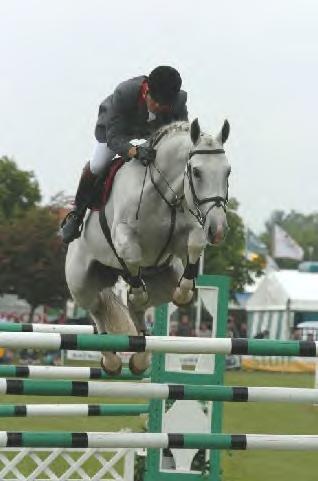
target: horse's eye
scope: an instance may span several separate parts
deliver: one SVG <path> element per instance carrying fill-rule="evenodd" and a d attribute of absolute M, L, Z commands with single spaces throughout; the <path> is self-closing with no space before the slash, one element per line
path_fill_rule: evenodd
<path fill-rule="evenodd" d="M 193 176 L 198 179 L 202 178 L 201 177 L 201 173 L 199 169 L 195 167 L 193 169 Z"/>

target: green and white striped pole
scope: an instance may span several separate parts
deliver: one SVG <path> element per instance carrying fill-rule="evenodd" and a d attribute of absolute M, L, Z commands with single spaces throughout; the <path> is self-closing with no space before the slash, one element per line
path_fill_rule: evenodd
<path fill-rule="evenodd" d="M 0 447 L 32 447 L 39 448 L 43 447 L 86 448 L 151 448 L 200 449 L 231 450 L 247 450 L 252 449 L 318 451 L 318 435 L 281 435 L 259 434 L 203 434 L 191 433 L 187 434 L 171 433 L 131 433 L 101 432 L 82 432 L 78 433 L 62 432 L 12 432 L 0 431 Z"/>
<path fill-rule="evenodd" d="M 76 381 L 56 380 L 14 380 L 0 379 L 0 394 L 55 396 L 67 396 L 90 397 L 99 396 L 107 398 L 116 398 L 123 397 L 135 399 L 188 400 L 211 401 L 248 402 L 261 402 L 314 403 L 318 403 L 318 389 L 298 388 L 263 387 L 236 387 L 212 385 L 192 385 L 148 383 Z"/>
<path fill-rule="evenodd" d="M 114 376 L 108 375 L 102 368 L 96 368 L 72 366 L 26 366 L 4 365 L 0 365 L 0 377 L 42 379 L 59 379 L 63 380 L 84 379 L 100 379 L 104 380 L 109 379 L 116 380 L 114 379 L 127 380 L 138 380 L 148 378 L 150 374 L 149 369 L 140 375 L 134 375 L 128 368 L 124 368 L 119 376 Z"/>
<path fill-rule="evenodd" d="M 0 404 L 0 417 L 31 417 L 54 416 L 65 416 L 69 417 L 80 416 L 136 416 L 149 413 L 149 404 L 102 404 L 98 405 L 80 404 L 30 404 L 22 405 L 6 404 L 8 405 Z"/>
<path fill-rule="evenodd" d="M 203 338 L 168 336 L 140 336 L 73 334 L 9 332 L 0 332 L 0 347 L 15 349 L 30 348 L 48 350 L 58 350 L 62 349 L 100 351 L 135 352 L 150 352 L 194 354 L 228 354 L 270 356 L 286 356 L 317 357 L 317 341 L 291 341 L 260 339 Z"/>
<path fill-rule="evenodd" d="M 97 330 L 95 326 L 91 325 L 85 325 L 63 324 L 54 324 L 32 323 L 0 323 L 0 332 L 23 332 L 46 333 L 76 334 L 96 334 Z"/>

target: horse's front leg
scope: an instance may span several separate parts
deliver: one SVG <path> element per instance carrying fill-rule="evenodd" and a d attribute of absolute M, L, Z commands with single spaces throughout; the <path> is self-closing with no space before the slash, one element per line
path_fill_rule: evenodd
<path fill-rule="evenodd" d="M 130 278 L 126 280 L 131 285 L 128 293 L 129 299 L 133 304 L 141 306 L 146 304 L 148 300 L 148 294 L 144 283 L 140 275 L 140 267 L 142 263 L 142 252 L 137 231 L 134 227 L 128 223 L 121 222 L 117 224 L 114 237 L 114 244 L 118 254 L 124 261 L 130 273 Z"/>
<path fill-rule="evenodd" d="M 139 375 L 143 373 L 150 367 L 151 361 L 151 356 L 149 352 L 136 352 L 130 357 L 129 364 L 130 371 L 134 374 Z M 136 328 L 139 336 L 143 336 L 147 335 L 145 320 L 145 310 L 146 306 L 138 307 L 133 302 L 128 301 L 128 305 L 130 316 L 133 321 Z"/>
<path fill-rule="evenodd" d="M 186 266 L 177 286 L 173 296 L 173 302 L 179 306 L 190 304 L 193 298 L 195 285 L 194 280 L 197 275 L 198 267 L 198 263 L 201 253 L 203 252 L 206 245 L 206 239 L 203 230 L 200 228 L 195 228 L 190 232 L 188 242 L 188 252 Z"/>

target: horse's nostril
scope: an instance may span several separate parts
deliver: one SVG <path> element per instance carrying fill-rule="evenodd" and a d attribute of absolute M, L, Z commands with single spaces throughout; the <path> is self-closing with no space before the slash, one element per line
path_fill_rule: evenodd
<path fill-rule="evenodd" d="M 213 244 L 217 244 L 221 242 L 223 239 L 224 235 L 224 231 L 223 226 L 219 224 L 220 225 L 217 225 L 216 229 L 214 229 L 211 227 L 209 228 L 208 233 L 208 238 L 209 242 Z"/>

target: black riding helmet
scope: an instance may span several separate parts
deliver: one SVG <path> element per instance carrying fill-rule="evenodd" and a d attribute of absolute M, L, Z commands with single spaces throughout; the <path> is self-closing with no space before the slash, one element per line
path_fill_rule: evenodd
<path fill-rule="evenodd" d="M 181 77 L 178 71 L 172 67 L 168 66 L 158 66 L 149 74 L 148 81 L 149 93 L 152 99 L 157 102 L 161 105 L 170 105 L 173 103 L 179 92 L 181 87 L 182 81 Z"/>

